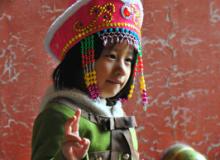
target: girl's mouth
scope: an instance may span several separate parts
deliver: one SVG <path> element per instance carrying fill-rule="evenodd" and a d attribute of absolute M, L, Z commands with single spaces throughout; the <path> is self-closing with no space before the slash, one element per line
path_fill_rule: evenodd
<path fill-rule="evenodd" d="M 117 84 L 122 85 L 122 82 L 118 80 L 107 80 L 107 82 L 113 84 Z"/>

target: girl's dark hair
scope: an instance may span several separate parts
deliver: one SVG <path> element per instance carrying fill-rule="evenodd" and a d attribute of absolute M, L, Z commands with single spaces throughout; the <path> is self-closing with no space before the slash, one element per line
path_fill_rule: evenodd
<path fill-rule="evenodd" d="M 52 76 L 55 89 L 58 90 L 71 89 L 75 88 L 80 90 L 88 94 L 88 92 L 84 81 L 81 55 L 80 46 L 81 48 L 80 42 L 79 42 L 66 53 L 66 55 L 62 61 L 57 67 L 54 71 Z M 114 105 L 119 98 L 127 98 L 127 97 L 129 93 L 130 87 L 133 82 L 133 73 L 135 62 L 137 58 L 137 53 L 134 54 L 134 60 L 133 58 L 132 65 L 131 74 L 127 83 L 123 89 L 115 96 L 107 99 L 107 104 L 110 105 Z M 95 58 L 96 60 L 100 57 L 101 53 L 104 48 L 102 41 L 95 33 L 94 36 L 94 42 Z"/>

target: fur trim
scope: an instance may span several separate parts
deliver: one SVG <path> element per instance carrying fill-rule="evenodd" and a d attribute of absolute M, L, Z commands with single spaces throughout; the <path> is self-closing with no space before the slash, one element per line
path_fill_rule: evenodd
<path fill-rule="evenodd" d="M 51 87 L 47 90 L 46 94 L 43 99 L 41 105 L 41 111 L 43 111 L 49 102 L 55 98 L 60 97 L 66 97 L 70 99 L 79 103 L 80 104 L 84 104 L 81 106 L 75 106 L 82 109 L 88 112 L 92 112 L 94 114 L 107 117 L 121 117 L 125 116 L 125 114 L 122 108 L 121 102 L 119 101 L 113 106 L 108 106 L 106 105 L 106 101 L 105 99 L 101 99 L 93 100 L 89 98 L 86 94 L 81 91 L 76 89 L 66 90 L 61 90 L 55 91 L 53 87 Z M 68 106 L 72 108 L 74 107 Z"/>

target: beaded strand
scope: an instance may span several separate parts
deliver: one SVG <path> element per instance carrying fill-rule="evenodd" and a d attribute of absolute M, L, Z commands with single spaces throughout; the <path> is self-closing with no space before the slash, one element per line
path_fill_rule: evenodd
<path fill-rule="evenodd" d="M 149 103 L 148 98 L 147 92 L 146 89 L 146 85 L 144 75 L 144 69 L 142 55 L 142 51 L 141 44 L 138 51 L 138 56 L 137 73 L 138 71 L 140 76 L 139 80 L 140 94 L 141 94 L 142 102 L 144 106 L 144 111 L 148 110 L 147 109 L 147 104 Z"/>
<path fill-rule="evenodd" d="M 95 66 L 95 62 L 94 41 L 94 35 L 90 36 L 81 41 L 81 49 L 82 61 L 82 65 L 84 73 L 84 79 L 86 86 L 91 98 L 93 99 L 97 99 L 99 96 L 99 94 L 97 84 L 96 75 Z"/>

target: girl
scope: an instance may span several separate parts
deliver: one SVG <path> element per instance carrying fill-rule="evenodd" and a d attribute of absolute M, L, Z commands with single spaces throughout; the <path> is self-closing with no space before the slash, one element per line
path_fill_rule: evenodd
<path fill-rule="evenodd" d="M 127 0 L 79 0 L 72 3 L 62 15 L 57 18 L 50 28 L 46 37 L 46 45 L 47 51 L 56 57 L 61 62 L 55 70 L 53 74 L 54 87 L 48 91 L 42 104 L 42 109 L 35 121 L 33 130 L 32 145 L 32 160 L 38 160 L 61 159 L 74 160 L 87 159 L 96 160 L 139 159 L 137 140 L 135 130 L 136 124 L 134 116 L 128 116 L 124 113 L 121 102 L 127 101 L 132 95 L 135 78 L 139 74 L 140 89 L 144 107 L 147 102 L 147 98 L 143 73 L 143 68 L 140 37 L 141 39 L 141 29 L 143 18 L 143 8 L 140 0 L 133 1 Z"/>

